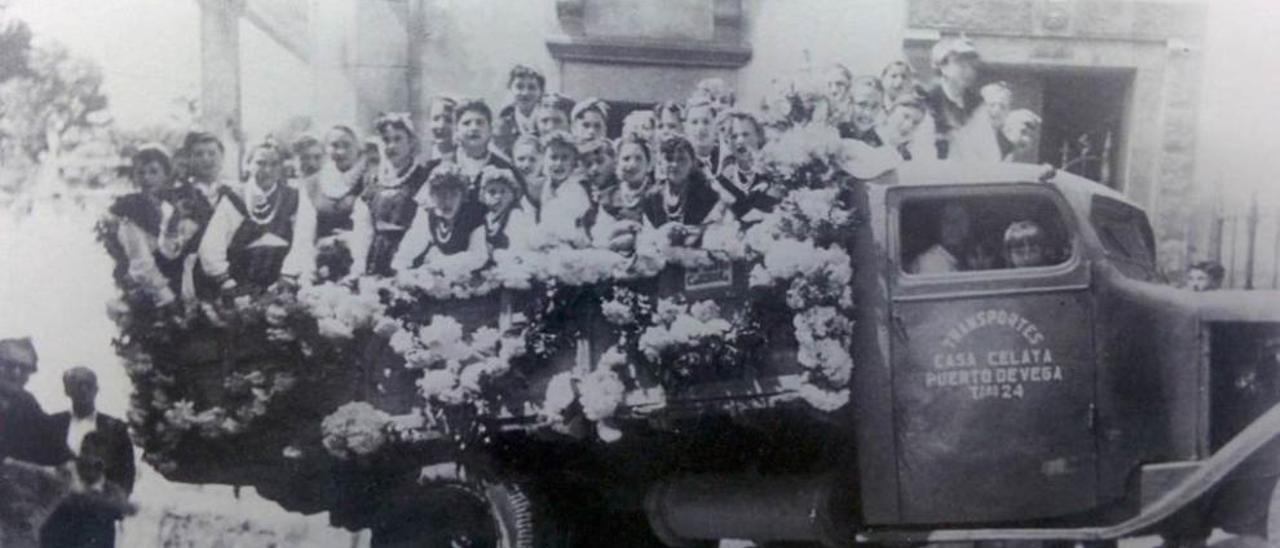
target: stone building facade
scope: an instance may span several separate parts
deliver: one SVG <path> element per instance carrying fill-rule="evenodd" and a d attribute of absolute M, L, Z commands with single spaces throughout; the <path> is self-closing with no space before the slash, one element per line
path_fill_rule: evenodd
<path fill-rule="evenodd" d="M 599 96 L 626 110 L 685 95 L 697 80 L 718 76 L 737 89 L 741 101 L 754 102 L 765 93 L 776 77 L 841 61 L 858 74 L 877 74 L 887 62 L 905 57 L 925 81 L 931 77 L 928 50 L 940 37 L 963 34 L 975 41 L 987 64 L 984 81 L 1005 80 L 1015 89 L 1015 106 L 1040 112 L 1046 121 L 1037 147 L 1020 159 L 1064 165 L 1118 188 L 1150 211 L 1166 271 L 1180 271 L 1205 237 L 1197 227 L 1194 170 L 1205 4 L 1168 0 L 905 0 L 897 3 L 876 0 L 248 0 L 203 0 L 206 114 L 235 126 L 239 97 L 226 91 L 236 39 L 227 35 L 231 19 L 244 19 L 262 28 L 312 68 L 314 91 L 299 109 L 323 114 L 316 123 L 339 121 L 362 127 L 380 111 L 410 111 L 421 119 L 430 96 L 444 93 L 480 96 L 497 105 L 505 100 L 505 72 L 517 61 L 545 70 L 549 88 L 577 97 Z"/>

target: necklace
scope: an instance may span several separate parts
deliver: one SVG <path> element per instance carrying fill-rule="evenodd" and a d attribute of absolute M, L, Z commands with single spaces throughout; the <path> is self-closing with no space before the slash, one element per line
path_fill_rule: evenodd
<path fill-rule="evenodd" d="M 278 209 L 277 205 L 280 199 L 280 193 L 276 187 L 271 191 L 271 195 L 267 197 L 261 205 L 251 204 L 249 211 L 249 216 L 252 221 L 261 225 L 269 224 L 273 219 Z"/>
<path fill-rule="evenodd" d="M 444 243 L 450 241 L 454 226 L 453 219 L 448 219 L 434 224 L 434 234 L 438 243 Z"/>
<path fill-rule="evenodd" d="M 682 218 L 683 209 L 685 202 L 683 194 L 682 192 L 680 196 L 676 196 L 677 200 L 673 206 L 669 200 L 664 199 L 663 204 L 665 214 L 669 220 Z"/>

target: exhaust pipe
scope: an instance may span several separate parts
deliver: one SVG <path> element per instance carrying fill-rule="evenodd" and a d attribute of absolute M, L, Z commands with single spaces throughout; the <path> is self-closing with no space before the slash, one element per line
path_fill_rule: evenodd
<path fill-rule="evenodd" d="M 807 476 L 701 475 L 665 480 L 651 487 L 645 499 L 645 509 L 651 529 L 663 543 L 673 547 L 694 545 L 696 541 L 720 539 L 741 539 L 759 542 L 788 541 L 818 542 L 830 547 L 847 546 L 853 538 L 852 518 L 854 509 L 851 488 L 830 476 Z"/>

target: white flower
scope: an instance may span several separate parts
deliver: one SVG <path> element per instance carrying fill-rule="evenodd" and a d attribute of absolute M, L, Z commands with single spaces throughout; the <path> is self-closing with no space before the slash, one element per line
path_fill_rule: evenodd
<path fill-rule="evenodd" d="M 553 376 L 548 383 L 542 410 L 544 415 L 554 420 L 559 420 L 563 413 L 575 402 L 577 397 L 573 385 L 573 377 L 571 372 L 566 371 Z"/>
<path fill-rule="evenodd" d="M 828 391 L 810 383 L 804 383 L 799 388 L 798 395 L 807 403 L 812 407 L 820 411 L 827 412 L 832 412 L 837 410 L 848 404 L 850 397 L 850 392 L 847 388 L 835 391 Z"/>
<path fill-rule="evenodd" d="M 577 386 L 579 393 L 579 400 L 583 407 L 584 414 L 588 420 L 597 421 L 613 416 L 617 409 L 621 405 L 625 391 L 625 387 L 618 375 L 612 369 L 600 368 L 582 377 Z"/>
<path fill-rule="evenodd" d="M 391 423 L 391 418 L 388 414 L 377 409 L 365 402 L 352 402 L 342 406 L 322 421 L 323 444 L 330 453 L 340 458 L 374 453 L 384 445 L 387 440 L 386 429 Z"/>

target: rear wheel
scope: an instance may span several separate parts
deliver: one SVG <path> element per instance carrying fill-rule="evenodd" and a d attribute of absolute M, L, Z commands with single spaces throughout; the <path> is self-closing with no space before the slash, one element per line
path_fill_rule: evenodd
<path fill-rule="evenodd" d="M 515 482 L 492 481 L 470 479 L 434 484 L 424 487 L 420 499 L 400 505 L 385 514 L 380 527 L 375 527 L 371 545 L 375 548 L 535 548 L 567 546 L 568 539 L 556 525 L 549 507 L 535 499 L 528 486 Z"/>

